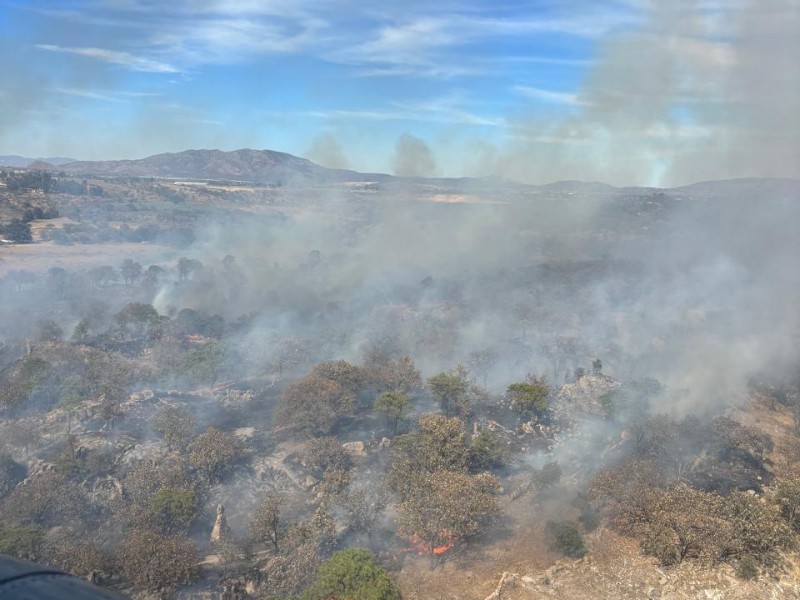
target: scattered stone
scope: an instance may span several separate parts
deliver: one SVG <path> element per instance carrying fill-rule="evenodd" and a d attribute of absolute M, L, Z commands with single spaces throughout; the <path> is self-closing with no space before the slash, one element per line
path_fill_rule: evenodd
<path fill-rule="evenodd" d="M 352 442 L 347 442 L 342 444 L 342 448 L 346 451 L 353 456 L 359 457 L 363 457 L 367 456 L 366 444 L 362 441 L 354 441 Z"/>

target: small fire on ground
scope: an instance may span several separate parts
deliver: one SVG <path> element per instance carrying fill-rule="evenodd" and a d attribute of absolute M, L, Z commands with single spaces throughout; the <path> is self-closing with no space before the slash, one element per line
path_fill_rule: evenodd
<path fill-rule="evenodd" d="M 441 545 L 432 547 L 416 535 L 412 535 L 408 538 L 413 547 L 404 549 L 404 552 L 413 552 L 420 556 L 427 555 L 441 555 L 454 547 L 457 541 L 456 537 L 449 532 L 441 532 L 439 538 L 446 541 Z"/>

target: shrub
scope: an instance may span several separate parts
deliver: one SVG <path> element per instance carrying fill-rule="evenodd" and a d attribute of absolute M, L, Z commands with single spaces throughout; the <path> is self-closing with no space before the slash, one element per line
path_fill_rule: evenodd
<path fill-rule="evenodd" d="M 509 450 L 500 437 L 495 433 L 486 429 L 472 439 L 470 447 L 470 466 L 475 470 L 482 470 L 503 467 L 508 463 L 510 456 Z"/>
<path fill-rule="evenodd" d="M 551 461 L 542 466 L 542 468 L 535 472 L 533 477 L 536 484 L 542 488 L 550 487 L 558 483 L 562 475 L 562 471 L 557 461 Z"/>
<path fill-rule="evenodd" d="M 547 523 L 546 531 L 550 539 L 550 549 L 559 552 L 571 558 L 582 558 L 586 553 L 583 537 L 575 523 L 568 521 L 563 521 L 557 522 L 551 521 Z"/>
<path fill-rule="evenodd" d="M 40 527 L 33 525 L 17 526 L 6 527 L 0 526 L 0 554 L 8 554 L 20 558 L 30 560 L 36 560 L 40 557 L 44 533 Z"/>
<path fill-rule="evenodd" d="M 736 569 L 736 574 L 739 578 L 747 580 L 757 579 L 759 573 L 758 563 L 756 560 L 751 554 L 743 554 L 739 560 Z"/>

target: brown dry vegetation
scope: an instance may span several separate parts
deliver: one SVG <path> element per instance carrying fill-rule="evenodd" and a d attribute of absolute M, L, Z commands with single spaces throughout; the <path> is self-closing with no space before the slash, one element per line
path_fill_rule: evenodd
<path fill-rule="evenodd" d="M 124 242 L 64 245 L 39 241 L 49 232 L 99 218 L 103 235 L 159 222 L 167 233 L 196 226 L 211 214 L 237 235 L 247 220 L 273 211 L 287 218 L 268 234 L 282 236 L 284 223 L 308 220 L 340 231 L 355 246 L 375 207 L 363 202 L 391 197 L 367 185 L 326 184 L 297 191 L 245 185 L 179 185 L 171 181 L 92 179 L 106 196 L 56 196 L 68 217 L 32 222 L 36 243 L 0 247 L 0 276 L 22 269 L 40 275 L 35 282 L 3 282 L 12 302 L 0 346 L 0 468 L 0 540 L 15 552 L 83 574 L 97 570 L 102 583 L 132 592 L 210 596 L 224 589 L 249 589 L 254 597 L 292 597 L 310 584 L 320 564 L 343 546 L 367 546 L 396 580 L 406 600 L 484 599 L 505 582 L 495 600 L 602 598 L 748 599 L 797 596 L 797 557 L 787 548 L 795 537 L 774 504 L 774 479 L 799 475 L 800 443 L 790 407 L 756 394 L 740 408 L 714 409 L 693 420 L 677 420 L 658 410 L 668 401 L 657 381 L 620 381 L 602 373 L 602 363 L 577 333 L 588 320 L 595 281 L 625 298 L 642 273 L 625 262 L 602 258 L 548 261 L 546 243 L 523 253 L 521 266 L 491 265 L 491 272 L 465 285 L 449 272 L 440 280 L 414 271 L 393 298 L 379 283 L 362 296 L 345 287 L 360 288 L 368 277 L 345 260 L 302 245 L 284 266 L 254 243 L 258 269 L 247 272 L 225 246 L 193 255 L 182 246 Z M 492 201 L 492 196 L 429 184 L 406 196 L 442 204 Z M 578 560 L 565 559 L 552 539 L 551 519 L 583 534 L 588 555 Z M 141 274 L 118 280 L 91 277 L 93 265 L 122 270 L 122 258 L 162 267 L 147 285 Z M 460 349 L 500 323 L 509 324 L 497 345 L 464 353 L 471 369 L 456 364 Z M 600 229 L 573 235 L 587 239 L 633 238 L 639 213 L 625 209 L 615 237 Z M 735 538 L 736 510 L 752 513 L 767 542 Z M 403 398 L 404 407 L 393 422 L 374 403 L 387 392 Z M 591 500 L 600 527 L 589 526 L 580 497 L 587 487 L 601 490 Z M 230 534 L 210 544 L 208 536 L 223 503 Z M 736 578 L 735 568 L 753 553 L 758 580 Z M 498 312 L 487 322 L 469 320 L 489 308 Z M 597 346 L 622 363 L 622 349 Z M 629 485 L 637 469 L 645 472 L 633 494 Z M 475 210 L 475 206 L 433 206 L 433 210 Z M 486 388 L 495 365 L 504 379 Z M 35 321 L 25 315 L 42 298 Z M 70 544 L 68 536 L 85 537 L 85 545 Z M 336 279 L 342 261 L 352 271 Z M 159 290 L 170 298 L 154 308 Z M 702 318 L 685 331 L 705 328 Z M 623 201 L 637 208 L 646 200 Z"/>

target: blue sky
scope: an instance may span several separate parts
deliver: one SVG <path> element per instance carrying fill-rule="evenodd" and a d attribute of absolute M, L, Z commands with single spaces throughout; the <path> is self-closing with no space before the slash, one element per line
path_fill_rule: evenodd
<path fill-rule="evenodd" d="M 130 158 L 191 148 L 269 148 L 306 156 L 327 165 L 392 173 L 399 153 L 398 138 L 411 136 L 428 147 L 433 161 L 419 174 L 448 176 L 497 174 L 539 182 L 565 178 L 600 179 L 614 183 L 655 183 L 706 178 L 696 159 L 729 144 L 734 127 L 756 128 L 768 138 L 780 132 L 776 124 L 753 123 L 743 103 L 769 102 L 769 92 L 782 94 L 779 111 L 797 105 L 791 86 L 783 90 L 787 73 L 778 73 L 762 97 L 754 99 L 730 83 L 746 58 L 765 59 L 761 41 L 754 50 L 740 24 L 757 9 L 772 37 L 797 35 L 797 8 L 792 0 L 762 0 L 760 10 L 743 0 L 516 1 L 460 0 L 386 2 L 237 0 L 0 0 L 0 50 L 10 64 L 0 86 L 0 152 L 39 156 L 67 155 L 81 159 Z M 708 178 L 750 169 L 748 157 L 709 157 Z M 765 174 L 793 174 L 790 160 Z M 789 63 L 769 61 L 771 70 L 790 69 Z M 751 39 L 764 37 L 761 29 Z"/>

